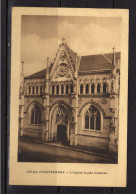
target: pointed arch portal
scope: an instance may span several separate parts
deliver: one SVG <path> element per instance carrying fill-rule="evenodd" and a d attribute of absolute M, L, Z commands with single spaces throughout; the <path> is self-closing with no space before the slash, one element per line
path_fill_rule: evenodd
<path fill-rule="evenodd" d="M 49 135 L 49 139 L 53 141 L 55 140 L 60 142 L 64 144 L 68 142 L 69 140 L 69 121 L 68 117 L 69 119 L 68 109 L 65 105 L 61 104 L 56 104 L 52 109 L 50 117 L 51 117 L 50 122 Z"/>

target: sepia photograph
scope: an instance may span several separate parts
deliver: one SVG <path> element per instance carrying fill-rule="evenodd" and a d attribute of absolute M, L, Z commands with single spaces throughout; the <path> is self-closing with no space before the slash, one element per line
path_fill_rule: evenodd
<path fill-rule="evenodd" d="M 90 17 L 84 16 L 80 17 L 72 16 L 22 16 L 21 21 L 21 63 L 19 101 L 19 133 L 18 162 L 62 162 L 113 163 L 118 163 L 118 147 L 119 115 L 120 79 L 120 70 L 121 50 L 120 46 L 121 34 L 121 18 L 99 17 Z"/>
<path fill-rule="evenodd" d="M 10 134 L 11 164 L 17 167 L 23 172 L 22 177 L 26 176 L 29 181 L 33 173 L 40 178 L 42 176 L 42 182 L 40 183 L 36 180 L 31 184 L 44 184 L 50 185 L 49 180 L 43 183 L 45 177 L 47 178 L 48 173 L 57 173 L 54 177 L 54 185 L 63 185 L 60 181 L 61 177 L 60 172 L 64 175 L 64 180 L 67 181 L 66 177 L 75 174 L 94 176 L 94 180 L 101 179 L 100 184 L 92 182 L 84 181 L 81 185 L 104 185 L 109 186 L 114 185 L 112 181 L 119 172 L 119 168 L 124 159 L 124 164 L 121 168 L 126 169 L 126 148 L 127 144 L 126 140 L 127 128 L 127 81 L 128 65 L 127 61 L 128 35 L 128 23 L 124 24 L 124 18 L 128 18 L 128 12 L 122 11 L 89 9 L 41 8 L 15 8 L 13 13 L 12 22 L 12 33 L 14 38 L 12 40 L 11 91 L 11 121 Z M 22 178 L 18 178 L 18 182 L 11 178 L 12 182 L 19 184 L 24 184 L 25 180 Z M 65 182 L 64 185 L 79 185 L 76 181 L 71 182 L 72 178 L 69 183 Z M 124 175 L 122 179 L 122 186 L 124 186 L 126 180 Z M 13 169 L 10 169 L 10 173 L 13 174 Z M 114 184 L 121 186 L 120 182 Z M 105 183 L 108 178 L 110 183 Z M 59 181 L 55 182 L 57 176 Z M 112 179 L 112 172 L 114 175 Z"/>

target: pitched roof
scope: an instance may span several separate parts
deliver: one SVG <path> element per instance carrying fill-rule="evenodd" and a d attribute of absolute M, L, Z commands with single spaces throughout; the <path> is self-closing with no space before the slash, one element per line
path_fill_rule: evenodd
<path fill-rule="evenodd" d="M 31 75 L 25 77 L 26 79 L 30 79 L 41 78 L 45 78 L 46 72 L 46 68 L 42 70 Z"/>
<path fill-rule="evenodd" d="M 108 53 L 108 54 L 101 55 L 103 54 L 96 55 L 82 56 L 81 59 L 79 69 L 79 74 L 82 74 L 92 72 L 97 73 L 98 71 L 107 70 L 107 73 L 110 69 L 111 71 L 112 59 L 112 53 Z M 41 78 L 45 78 L 46 72 L 46 68 L 42 70 L 31 75 L 25 77 L 25 79 L 32 79 Z M 71 50 L 69 50 L 69 54 L 70 54 L 72 58 L 73 64 L 75 64 L 75 53 Z M 116 55 L 116 59 L 120 58 L 120 52 L 116 52 L 115 57 Z M 53 65 L 54 64 L 50 64 L 49 70 L 51 70 L 51 69 Z M 79 56 L 78 59 L 79 61 Z"/>
<path fill-rule="evenodd" d="M 112 60 L 112 58 L 113 54 L 111 53 L 106 54 L 102 55 L 103 54 L 96 55 L 82 56 L 81 59 L 80 63 L 79 72 L 88 71 L 92 71 L 107 70 L 111 70 Z M 120 57 L 120 52 L 117 52 L 115 55 L 117 60 L 118 57 L 119 59 Z"/>

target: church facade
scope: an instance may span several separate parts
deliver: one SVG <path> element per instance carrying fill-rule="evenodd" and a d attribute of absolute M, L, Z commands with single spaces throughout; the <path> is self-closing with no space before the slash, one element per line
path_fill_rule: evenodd
<path fill-rule="evenodd" d="M 41 71 L 28 76 L 24 77 L 23 72 L 23 66 L 22 64 L 21 82 L 19 94 L 19 136 L 28 137 L 32 139 L 38 139 L 47 142 L 62 142 L 69 145 L 74 146 L 92 147 L 93 148 L 105 150 L 117 153 L 118 151 L 118 140 L 119 118 L 120 70 L 120 53 L 115 51 L 114 47 L 112 52 L 105 54 L 83 56 L 79 56 L 71 50 L 65 41 L 63 40 L 59 47 L 54 60 L 51 64 L 49 58 L 47 58 L 46 68 Z"/>

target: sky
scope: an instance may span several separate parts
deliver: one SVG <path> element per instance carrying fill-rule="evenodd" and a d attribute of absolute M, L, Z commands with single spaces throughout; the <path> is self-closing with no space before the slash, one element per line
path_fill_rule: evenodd
<path fill-rule="evenodd" d="M 58 46 L 61 42 L 61 40 L 64 36 L 66 42 L 70 48 L 80 56 L 96 54 L 102 54 L 112 52 L 113 45 L 116 49 L 116 51 L 120 51 L 121 45 L 121 18 L 117 18 L 91 17 L 84 16 L 80 17 L 74 16 L 22 16 L 21 23 L 21 61 L 24 61 L 24 74 L 29 75 L 45 68 L 46 66 L 46 58 L 49 57 L 50 62 L 54 60 L 57 50 Z"/>

